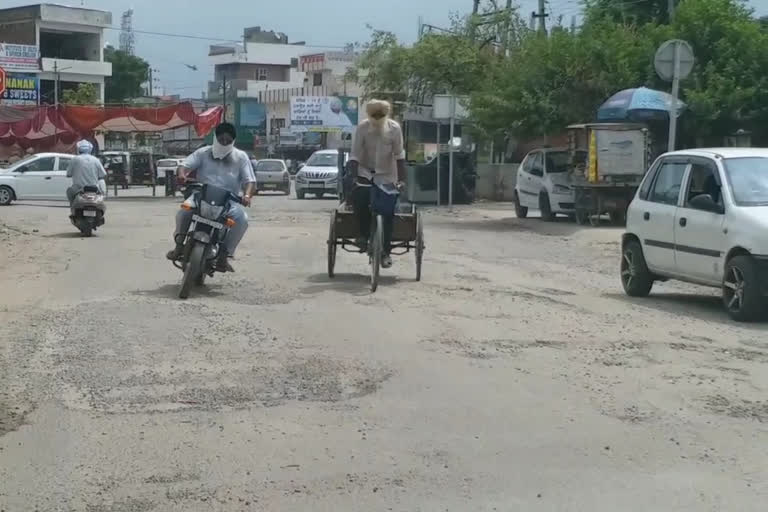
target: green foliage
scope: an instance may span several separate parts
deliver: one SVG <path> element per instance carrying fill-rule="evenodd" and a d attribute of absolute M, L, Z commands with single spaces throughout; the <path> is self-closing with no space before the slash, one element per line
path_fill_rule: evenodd
<path fill-rule="evenodd" d="M 609 20 L 618 23 L 642 25 L 649 23 L 668 23 L 669 19 L 668 10 L 669 4 L 668 0 L 646 0 L 638 1 L 616 0 L 585 0 L 586 12 L 588 21 L 603 20 Z"/>
<path fill-rule="evenodd" d="M 142 95 L 142 84 L 149 79 L 149 64 L 143 59 L 108 46 L 104 51 L 105 60 L 112 63 L 112 76 L 105 79 L 105 94 L 107 103 L 122 103 L 129 99 Z"/>
<path fill-rule="evenodd" d="M 720 138 L 742 128 L 754 132 L 756 141 L 768 137 L 768 21 L 755 19 L 742 0 L 679 0 L 672 24 L 666 18 L 667 0 L 640 2 L 589 0 L 584 24 L 578 31 L 551 30 L 549 36 L 528 30 L 516 12 L 456 18 L 449 32 L 428 34 L 410 48 L 400 45 L 391 33 L 376 32 L 364 51 L 356 72 L 366 70 L 362 83 L 367 91 L 391 90 L 406 94 L 413 103 L 440 92 L 471 95 L 470 111 L 475 131 L 488 136 L 507 135 L 527 137 L 559 133 L 570 123 L 592 121 L 600 104 L 617 91 L 642 85 L 668 91 L 671 85 L 658 79 L 653 67 L 653 54 L 664 40 L 677 38 L 689 41 L 697 59 L 692 75 L 681 83 L 681 96 L 689 107 L 682 119 L 681 135 L 687 144 L 720 143 Z"/>
<path fill-rule="evenodd" d="M 76 89 L 67 89 L 62 92 L 62 103 L 66 104 L 85 105 L 94 104 L 98 102 L 98 92 L 94 84 L 86 83 L 80 83 Z"/>

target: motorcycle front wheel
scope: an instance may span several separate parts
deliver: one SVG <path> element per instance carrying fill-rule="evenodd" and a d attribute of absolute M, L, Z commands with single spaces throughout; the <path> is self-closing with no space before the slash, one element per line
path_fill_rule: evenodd
<path fill-rule="evenodd" d="M 187 299 L 194 283 L 199 279 L 200 275 L 203 271 L 203 265 L 206 246 L 195 241 L 191 241 L 194 245 L 189 253 L 189 257 L 186 264 L 179 294 L 179 298 L 183 299 Z"/>

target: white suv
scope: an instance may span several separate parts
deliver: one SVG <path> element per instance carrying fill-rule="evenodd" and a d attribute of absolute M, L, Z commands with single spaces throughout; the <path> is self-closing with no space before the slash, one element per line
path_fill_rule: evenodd
<path fill-rule="evenodd" d="M 725 308 L 733 319 L 741 321 L 757 320 L 765 311 L 768 292 L 768 149 L 748 148 L 728 148 L 724 149 L 700 149 L 671 152 L 658 158 L 645 177 L 628 211 L 627 228 L 622 241 L 621 279 L 626 293 L 631 296 L 647 296 L 655 280 L 676 279 L 697 284 L 721 288 Z"/>
<path fill-rule="evenodd" d="M 544 221 L 553 221 L 557 213 L 570 215 L 574 215 L 574 192 L 571 185 L 570 167 L 570 152 L 564 148 L 550 148 L 531 151 L 525 158 L 519 168 L 513 197 L 517 218 L 526 218 L 529 208 L 538 209 Z"/>

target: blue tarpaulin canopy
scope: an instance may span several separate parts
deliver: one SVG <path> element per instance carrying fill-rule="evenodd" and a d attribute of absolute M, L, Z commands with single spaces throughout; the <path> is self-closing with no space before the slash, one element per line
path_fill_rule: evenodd
<path fill-rule="evenodd" d="M 611 121 L 634 121 L 663 120 L 668 119 L 670 111 L 672 111 L 675 101 L 672 95 L 661 91 L 640 87 L 620 91 L 612 96 L 598 109 L 597 120 L 602 122 Z M 679 116 L 686 104 L 678 99 L 674 108 L 675 115 Z"/>

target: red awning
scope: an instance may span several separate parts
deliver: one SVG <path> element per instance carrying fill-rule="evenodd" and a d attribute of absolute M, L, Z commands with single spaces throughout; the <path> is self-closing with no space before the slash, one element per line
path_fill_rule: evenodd
<path fill-rule="evenodd" d="M 185 102 L 161 107 L 99 106 L 77 106 L 61 105 L 57 108 L 53 106 L 25 107 L 19 106 L 0 106 L 0 157 L 13 155 L 22 156 L 30 152 L 53 151 L 71 151 L 73 143 L 80 138 L 92 137 L 94 131 L 129 132 L 155 132 L 192 125 L 199 136 L 207 135 L 221 120 L 224 109 L 220 106 L 201 111 L 196 110 L 192 103 Z"/>

